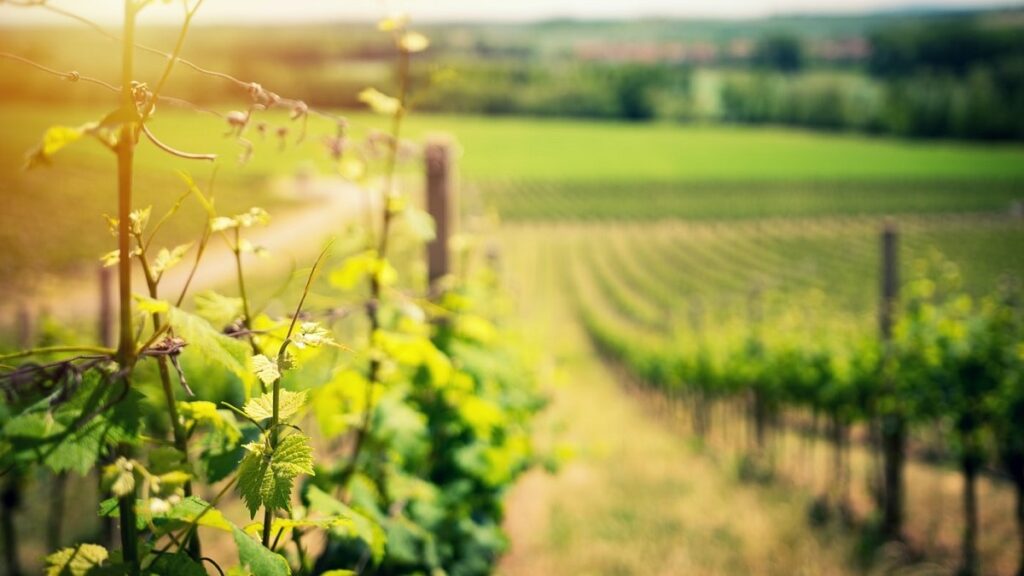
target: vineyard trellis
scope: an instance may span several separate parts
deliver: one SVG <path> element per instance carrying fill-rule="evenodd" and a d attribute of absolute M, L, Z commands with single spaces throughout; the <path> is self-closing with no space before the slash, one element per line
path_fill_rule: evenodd
<path fill-rule="evenodd" d="M 118 212 L 107 220 L 118 247 L 102 259 L 117 271 L 116 331 L 102 325 L 98 345 L 68 341 L 0 355 L 0 385 L 3 389 L 0 457 L 6 489 L 18 492 L 25 477 L 44 467 L 56 475 L 98 473 L 105 496 L 98 517 L 118 523 L 118 548 L 81 541 L 47 556 L 48 574 L 205 574 L 208 567 L 222 574 L 424 573 L 442 569 L 453 574 L 487 574 L 502 547 L 500 494 L 535 459 L 529 440 L 529 421 L 541 405 L 529 371 L 488 305 L 499 287 L 491 268 L 467 265 L 457 269 L 431 257 L 430 292 L 415 282 L 398 283 L 430 243 L 432 254 L 445 254 L 451 239 L 450 205 L 437 224 L 411 203 L 405 176 L 415 148 L 403 139 L 403 121 L 410 108 L 412 56 L 428 48 L 428 38 L 410 29 L 406 16 L 388 17 L 378 27 L 393 39 L 397 88 L 395 97 L 369 87 L 359 95 L 369 108 L 390 122 L 389 132 L 371 132 L 363 142 L 354 141 L 346 119 L 180 57 L 200 1 L 182 0 L 183 20 L 173 49 L 167 53 L 136 41 L 136 19 L 154 0 L 125 0 L 121 35 L 43 0 L 6 0 L 0 4 L 51 11 L 80 22 L 120 45 L 122 69 L 120 86 L 74 72 L 62 72 L 15 54 L 0 55 L 68 81 L 95 84 L 119 95 L 120 105 L 103 119 L 77 127 L 53 126 L 29 158 L 29 168 L 51 163 L 61 149 L 85 137 L 97 140 L 117 156 Z M 162 141 L 148 126 L 159 104 L 183 106 L 223 118 L 247 161 L 256 149 L 245 133 L 270 129 L 257 114 L 282 107 L 299 126 L 297 141 L 306 139 L 310 114 L 331 122 L 326 149 L 341 176 L 379 190 L 379 203 L 366 202 L 368 226 L 345 239 L 347 254 L 336 259 L 329 242 L 306 274 L 303 288 L 289 290 L 287 312 L 275 317 L 256 304 L 245 260 L 261 250 L 246 239 L 248 229 L 269 224 L 270 215 L 258 206 L 234 216 L 218 212 L 213 186 L 181 173 L 183 191 L 163 216 L 133 204 L 136 147 L 145 140 L 172 157 L 214 163 L 215 155 L 180 151 Z M 247 110 L 222 114 L 164 94 L 168 79 L 179 63 L 204 76 L 232 82 L 249 97 Z M 211 242 L 223 240 L 233 257 L 237 297 L 208 291 L 194 297 L 195 312 L 185 310 L 191 284 Z M 194 243 L 157 249 L 160 230 L 188 201 L 198 204 L 207 222 Z M 428 146 L 428 185 L 432 198 L 448 190 L 448 146 Z M 238 566 L 225 570 L 203 545 L 207 531 L 225 531 L 237 546 Z M 135 51 L 163 56 L 167 62 L 152 88 L 135 77 Z M 262 520 L 240 527 L 220 510 L 230 493 L 237 492 L 253 520 L 262 508 Z M 5 505 L 2 521 L 10 571 L 20 573 L 13 511 Z M 183 289 L 169 295 L 161 286 L 165 272 L 192 257 Z M 303 537 L 313 531 L 327 534 L 327 548 L 312 558 Z M 422 252 L 408 263 L 392 256 L 404 243 Z M 132 293 L 132 268 L 137 266 L 145 280 L 145 294 Z M 309 308 L 311 299 L 350 302 L 320 310 Z M 276 130 L 283 144 L 290 134 L 284 125 Z M 445 173 L 438 179 L 437 156 Z"/>
<path fill-rule="evenodd" d="M 984 295 L 968 296 L 957 266 L 937 255 L 928 255 L 929 235 L 916 230 L 907 240 L 917 257 L 910 262 L 911 278 L 903 284 L 897 278 L 897 233 L 891 224 L 882 229 L 874 252 L 880 296 L 874 323 L 862 309 L 805 288 L 810 277 L 783 259 L 762 258 L 728 272 L 732 237 L 758 239 L 757 245 L 781 255 L 821 252 L 820 261 L 852 269 L 863 280 L 870 273 L 866 230 L 860 225 L 851 227 L 857 241 L 838 231 L 841 241 L 822 242 L 820 231 L 781 232 L 789 225 L 782 223 L 736 233 L 736 226 L 714 233 L 714 225 L 692 225 L 690 232 L 672 234 L 676 242 L 659 240 L 659 229 L 646 227 L 627 244 L 618 241 L 579 258 L 574 274 L 581 317 L 598 350 L 667 397 L 686 406 L 695 435 L 707 437 L 715 427 L 727 427 L 740 405 L 748 418 L 742 474 L 761 479 L 774 475 L 774 454 L 788 428 L 807 438 L 823 433 L 833 448 L 832 477 L 813 515 L 818 518 L 833 509 L 850 519 L 850 430 L 861 427 L 874 462 L 864 478 L 878 501 L 877 529 L 888 539 L 906 539 L 905 468 L 932 436 L 919 437 L 930 424 L 943 431 L 941 452 L 951 454 L 964 479 L 960 569 L 964 573 L 979 573 L 978 477 L 985 471 L 1011 479 L 1018 499 L 1017 523 L 1024 535 L 1019 443 L 1024 346 L 1018 288 L 1010 277 Z M 658 315 L 646 296 L 664 291 L 659 285 L 675 290 L 672 302 L 658 302 L 678 314 Z M 742 291 L 743 284 L 765 277 L 780 279 L 775 289 Z M 771 239 L 779 234 L 819 239 L 801 249 Z M 668 258 L 678 254 L 699 258 L 699 250 L 711 250 L 712 258 L 682 266 Z M 832 279 L 822 289 L 831 292 L 847 280 L 827 269 L 818 276 Z M 995 231 L 990 247 L 1006 245 Z M 857 255 L 847 264 L 837 254 Z M 612 238 L 630 238 L 629 232 L 616 232 Z M 639 258 L 646 264 L 636 269 L 631 260 Z M 821 429 L 820 416 L 828 423 L 827 433 Z M 864 290 L 862 280 L 849 288 Z"/>

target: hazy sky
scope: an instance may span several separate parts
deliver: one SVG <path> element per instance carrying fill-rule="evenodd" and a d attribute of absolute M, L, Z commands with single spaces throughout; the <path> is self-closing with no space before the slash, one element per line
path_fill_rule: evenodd
<path fill-rule="evenodd" d="M 375 19 L 388 12 L 401 11 L 410 13 L 416 21 L 454 20 L 526 20 L 556 17 L 596 18 L 662 16 L 706 16 L 736 18 L 796 12 L 864 12 L 918 6 L 947 6 L 960 7 L 1019 4 L 1023 1 L 972 0 L 518 0 L 206 0 L 197 21 L 205 23 L 258 22 L 299 22 L 350 19 Z M 116 23 L 120 12 L 121 0 L 50 0 L 51 4 L 65 8 L 106 23 Z M 0 23 L 58 22 L 38 9 L 14 8 L 0 4 Z M 180 14 L 179 2 L 174 0 L 168 6 L 157 5 L 147 10 L 144 21 L 151 22 L 175 20 Z"/>

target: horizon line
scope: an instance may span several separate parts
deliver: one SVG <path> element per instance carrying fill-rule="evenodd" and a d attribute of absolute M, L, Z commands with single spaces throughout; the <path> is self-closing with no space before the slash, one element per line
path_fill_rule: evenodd
<path fill-rule="evenodd" d="M 1006 0 L 974 5 L 963 0 L 959 3 L 921 2 L 906 2 L 886 8 L 876 7 L 860 10 L 848 7 L 835 10 L 803 9 L 783 10 L 746 14 L 686 14 L 674 11 L 652 11 L 643 14 L 601 15 L 590 17 L 571 13 L 516 16 L 492 16 L 472 15 L 465 17 L 421 17 L 414 19 L 424 26 L 490 25 L 531 25 L 562 22 L 579 23 L 630 23 L 663 20 L 682 22 L 747 22 L 807 18 L 835 19 L 910 16 L 949 15 L 994 12 L 1024 9 L 1024 0 Z M 230 23 L 226 18 L 216 17 L 211 21 L 196 20 L 193 24 L 197 27 L 231 27 L 242 28 L 258 26 L 278 28 L 293 26 L 367 25 L 377 22 L 379 17 L 362 14 L 315 19 L 315 17 L 290 19 L 275 18 L 268 23 L 267 17 L 234 18 Z M 76 27 L 82 24 L 58 15 L 39 12 L 37 17 L 0 22 L 0 29 Z M 175 26 L 173 21 L 163 22 L 140 22 L 140 26 L 147 27 Z M 11 9 L 25 14 L 32 7 L 18 7 Z M 102 25 L 116 24 L 105 18 L 95 20 Z M 0 14 L 4 13 L 4 6 L 0 2 Z"/>

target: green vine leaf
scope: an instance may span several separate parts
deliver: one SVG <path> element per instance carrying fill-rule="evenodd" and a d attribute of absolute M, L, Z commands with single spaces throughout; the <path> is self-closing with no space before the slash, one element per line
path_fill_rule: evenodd
<path fill-rule="evenodd" d="M 181 418 L 188 422 L 209 427 L 211 433 L 215 434 L 227 444 L 236 444 L 241 437 L 241 432 L 236 422 L 225 412 L 217 409 L 216 404 L 206 401 L 193 401 L 191 402 L 178 402 L 177 406 Z"/>
<path fill-rule="evenodd" d="M 146 528 L 148 519 L 174 530 L 179 529 L 190 523 L 223 531 L 232 531 L 233 524 L 224 517 L 222 513 L 205 500 L 196 496 L 191 496 L 171 504 L 164 510 L 152 510 L 145 500 L 136 500 L 137 515 L 137 524 L 140 530 Z M 100 517 L 120 518 L 119 504 L 117 498 L 110 498 L 99 503 L 99 513 Z"/>
<path fill-rule="evenodd" d="M 269 465 L 269 459 L 264 457 L 265 445 L 261 442 L 253 442 L 245 446 L 246 452 L 238 469 L 238 491 L 246 505 L 252 519 L 264 501 L 263 490 L 264 485 L 272 485 L 274 481 L 273 473 Z"/>
<path fill-rule="evenodd" d="M 258 207 L 253 207 L 247 212 L 231 217 L 218 216 L 211 219 L 210 226 L 212 231 L 217 232 L 238 228 L 250 228 L 258 225 L 263 226 L 267 225 L 270 220 L 270 214 L 265 210 Z"/>
<path fill-rule="evenodd" d="M 27 155 L 26 170 L 50 164 L 54 155 L 67 146 L 76 142 L 82 138 L 90 128 L 96 127 L 96 123 L 89 123 L 78 127 L 60 126 L 53 126 L 47 129 L 40 143 Z"/>
<path fill-rule="evenodd" d="M 354 255 L 346 259 L 344 263 L 330 274 L 329 280 L 332 285 L 344 290 L 351 290 L 371 276 L 375 276 L 382 287 L 393 285 L 397 279 L 397 271 L 387 260 L 379 258 L 375 250 L 369 250 L 362 253 Z"/>
<path fill-rule="evenodd" d="M 270 531 L 276 535 L 279 531 L 285 531 L 297 528 L 312 528 L 324 530 L 332 530 L 338 532 L 350 531 L 354 533 L 356 528 L 353 519 L 336 516 L 324 518 L 304 518 L 300 519 L 286 518 L 273 518 Z M 255 522 L 245 527 L 246 532 L 257 538 L 262 532 L 263 522 Z"/>
<path fill-rule="evenodd" d="M 293 342 L 296 348 L 302 349 L 307 347 L 314 348 L 326 345 L 330 346 L 336 344 L 330 333 L 316 322 L 303 322 L 297 334 L 292 337 Z"/>
<path fill-rule="evenodd" d="M 203 566 L 192 560 L 187 554 L 181 553 L 174 554 L 162 554 L 155 560 L 147 572 L 153 576 L 207 576 L 207 573 Z"/>
<path fill-rule="evenodd" d="M 350 520 L 354 529 L 349 528 L 348 523 L 337 525 L 331 529 L 336 535 L 344 537 L 354 537 L 364 541 L 370 547 L 374 562 L 378 562 L 383 558 L 387 539 L 385 532 L 377 523 L 321 490 L 315 486 L 310 486 L 306 496 L 309 502 L 309 508 L 334 517 Z"/>
<path fill-rule="evenodd" d="M 170 304 L 166 301 L 153 299 L 142 295 L 135 294 L 133 297 L 136 302 L 136 305 L 139 312 L 147 314 L 163 314 L 168 312 L 170 308 Z"/>
<path fill-rule="evenodd" d="M 169 511 L 164 515 L 167 519 L 188 523 L 195 523 L 199 525 L 224 531 L 232 531 L 233 524 L 226 519 L 223 514 L 208 502 L 196 496 L 190 496 L 173 505 Z"/>
<path fill-rule="evenodd" d="M 243 316 L 243 302 L 241 298 L 224 296 L 214 291 L 208 291 L 196 296 L 195 301 L 197 314 L 208 321 L 214 326 L 227 326 Z"/>
<path fill-rule="evenodd" d="M 276 361 L 262 354 L 252 356 L 251 361 L 255 375 L 267 386 L 271 386 L 281 378 L 281 371 Z M 253 418 L 258 420 L 261 418 Z M 269 415 L 265 417 L 269 418 Z"/>
<path fill-rule="evenodd" d="M 312 449 L 306 436 L 299 434 L 292 434 L 282 439 L 276 449 L 268 454 L 266 442 L 254 442 L 246 445 L 246 452 L 239 469 L 239 480 L 238 489 L 250 513 L 250 517 L 254 517 L 258 509 L 262 506 L 272 509 L 290 510 L 291 504 L 291 491 L 294 478 L 301 474 L 314 475 Z"/>
<path fill-rule="evenodd" d="M 280 389 L 278 414 L 280 421 L 285 421 L 293 416 L 306 404 L 308 392 L 304 390 L 297 392 Z M 272 418 L 273 412 L 273 393 L 269 392 L 258 397 L 250 399 L 243 408 L 243 412 L 252 419 L 258 422 Z"/>
<path fill-rule="evenodd" d="M 290 510 L 290 499 L 293 477 L 283 476 L 277 476 L 271 464 L 271 456 L 266 456 L 263 443 L 254 443 L 246 446 L 248 450 L 239 469 L 239 490 L 250 513 L 250 517 L 254 518 L 257 511 L 262 506 L 272 509 Z"/>
<path fill-rule="evenodd" d="M 10 453 L 2 455 L 5 460 L 9 458 L 22 463 L 42 463 L 55 472 L 73 470 L 85 476 L 94 466 L 106 446 L 124 442 L 135 442 L 140 424 L 140 394 L 132 389 L 125 395 L 121 383 L 109 381 L 96 370 L 85 375 L 82 384 L 72 397 L 55 410 L 51 408 L 49 399 L 45 399 L 14 417 L 4 422 L 0 436 L 10 447 Z M 82 422 L 82 415 L 92 413 L 116 398 L 121 398 L 112 409 Z"/>
<path fill-rule="evenodd" d="M 103 471 L 103 478 L 104 484 L 115 497 L 122 497 L 134 493 L 136 483 L 135 479 L 134 464 L 130 461 L 123 457 L 119 457 L 116 462 L 105 467 Z"/>
<path fill-rule="evenodd" d="M 109 557 L 108 551 L 102 546 L 91 544 L 80 544 L 72 548 L 65 548 L 46 557 L 47 565 L 47 576 L 87 576 L 97 568 L 103 567 Z"/>
<path fill-rule="evenodd" d="M 314 475 L 312 449 L 307 436 L 296 433 L 285 437 L 280 441 L 273 454 L 272 467 L 276 476 L 281 477 L 293 478 L 301 474 Z"/>
<path fill-rule="evenodd" d="M 179 245 L 170 250 L 166 248 L 161 248 L 158 252 L 151 266 L 152 272 L 157 275 L 161 274 L 180 263 L 191 247 L 193 243 L 188 243 Z"/>
<path fill-rule="evenodd" d="M 223 366 L 241 378 L 245 379 L 249 377 L 246 367 L 246 359 L 249 355 L 249 348 L 245 343 L 226 336 L 214 328 L 209 322 L 198 316 L 186 312 L 178 308 L 171 308 L 169 312 L 169 322 L 178 336 L 184 339 L 189 345 L 184 354 L 196 353 L 201 355 L 207 360 Z"/>
<path fill-rule="evenodd" d="M 360 101 L 368 105 L 374 112 L 382 115 L 391 116 L 395 115 L 401 108 L 401 103 L 399 99 L 387 95 L 374 88 L 366 88 L 359 93 L 358 97 Z"/>
<path fill-rule="evenodd" d="M 103 267 L 113 267 L 118 265 L 120 261 L 120 250 L 113 250 L 102 255 L 100 258 Z M 132 258 L 137 257 L 141 254 L 141 250 L 137 248 L 129 250 L 129 259 Z"/>
<path fill-rule="evenodd" d="M 130 232 L 134 235 L 141 235 L 148 226 L 152 212 L 152 206 L 147 206 L 147 207 L 134 210 L 130 212 L 129 216 Z"/>
<path fill-rule="evenodd" d="M 262 544 L 251 537 L 238 527 L 233 527 L 233 534 L 238 550 L 239 558 L 241 565 L 259 576 L 291 576 L 290 566 L 284 558 L 263 546 Z"/>

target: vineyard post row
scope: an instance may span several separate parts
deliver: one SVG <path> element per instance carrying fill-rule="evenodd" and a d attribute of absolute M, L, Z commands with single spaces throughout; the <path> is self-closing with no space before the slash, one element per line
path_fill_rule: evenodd
<path fill-rule="evenodd" d="M 426 144 L 424 152 L 426 195 L 425 203 L 427 211 L 435 223 L 435 238 L 427 244 L 428 284 L 431 292 L 436 292 L 436 282 L 450 273 L 450 264 L 449 240 L 457 222 L 457 201 L 453 187 L 452 144 L 449 138 L 437 136 L 430 139 Z"/>
<path fill-rule="evenodd" d="M 903 516 L 903 467 L 906 437 L 905 423 L 899 413 L 891 413 L 883 416 L 881 424 L 881 433 L 883 444 L 884 478 L 883 489 L 881 493 L 883 509 L 883 533 L 890 538 L 899 538 L 902 530 Z M 887 221 L 883 226 L 880 245 L 881 251 L 881 290 L 879 322 L 881 340 L 886 356 L 890 355 L 893 327 L 899 296 L 899 263 L 898 259 L 899 235 L 897 225 L 892 221 Z M 883 387 L 891 387 L 892 382 L 883 382 Z"/>

